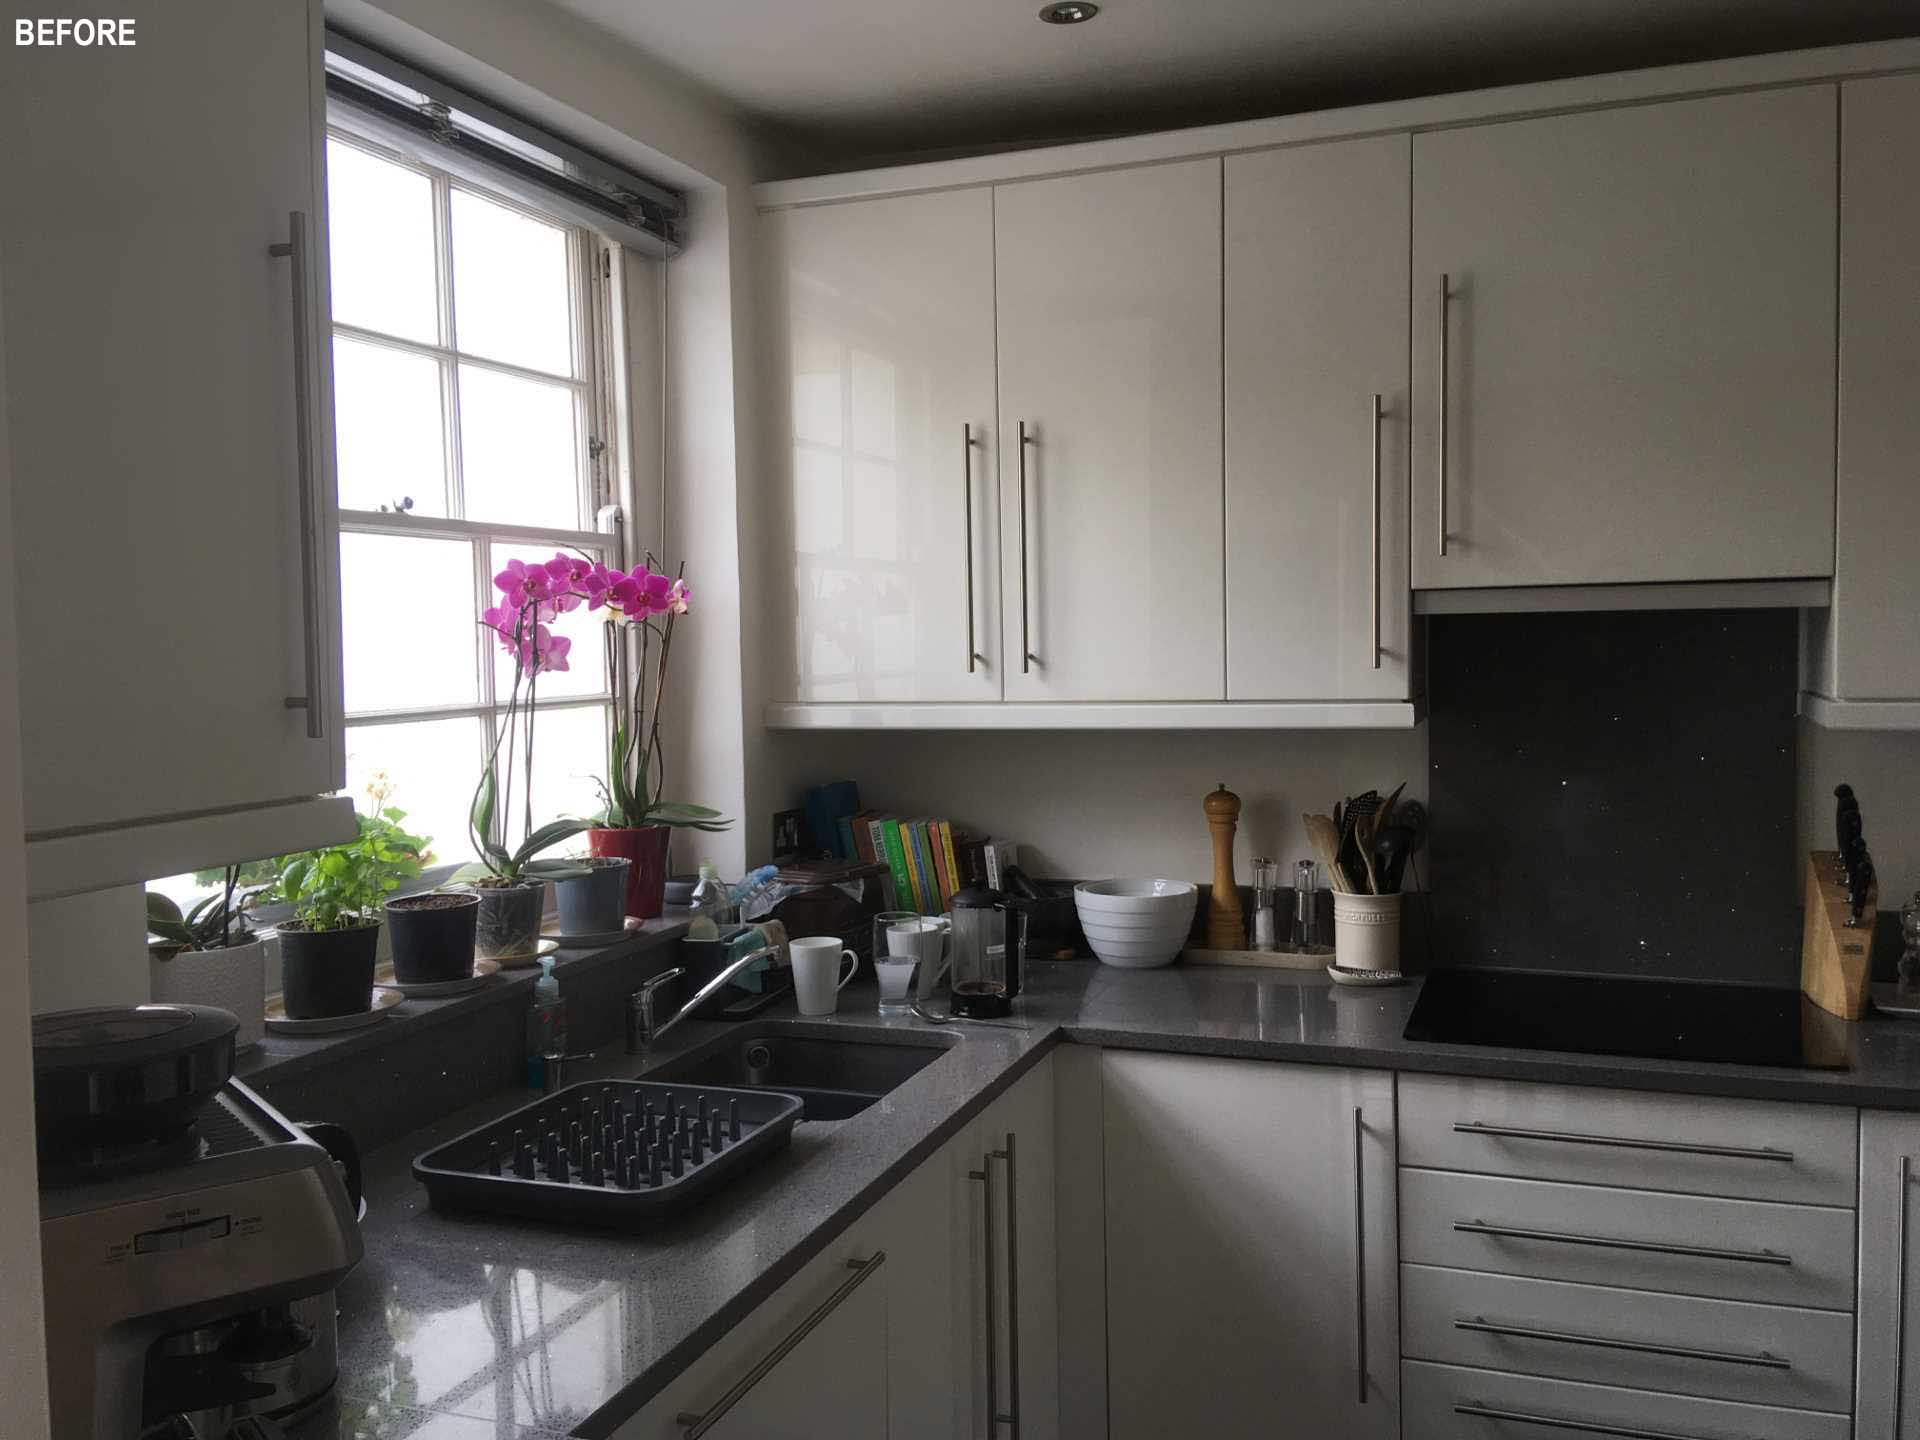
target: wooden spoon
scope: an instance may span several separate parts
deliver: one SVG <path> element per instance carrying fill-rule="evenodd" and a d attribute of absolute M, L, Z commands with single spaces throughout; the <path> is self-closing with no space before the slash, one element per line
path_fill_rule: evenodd
<path fill-rule="evenodd" d="M 1368 881 L 1368 893 L 1376 895 L 1381 893 L 1380 884 L 1373 856 L 1373 846 L 1377 828 L 1377 816 L 1373 813 L 1363 813 L 1356 822 L 1354 832 Z"/>
<path fill-rule="evenodd" d="M 1352 893 L 1352 886 L 1348 882 L 1338 859 L 1340 840 L 1339 831 L 1330 817 L 1316 814 L 1304 814 L 1302 818 L 1309 839 L 1329 874 L 1329 882 L 1333 889 L 1342 893 Z"/>

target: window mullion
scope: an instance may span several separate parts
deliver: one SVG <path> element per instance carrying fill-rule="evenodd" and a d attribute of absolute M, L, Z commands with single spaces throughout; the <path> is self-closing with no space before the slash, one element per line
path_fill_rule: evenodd
<path fill-rule="evenodd" d="M 446 514 L 459 519 L 465 516 L 462 434 L 456 319 L 454 305 L 453 268 L 454 262 L 451 217 L 451 188 L 447 175 L 435 173 L 433 181 L 437 295 L 442 345 L 448 353 L 440 360 L 445 426 Z"/>

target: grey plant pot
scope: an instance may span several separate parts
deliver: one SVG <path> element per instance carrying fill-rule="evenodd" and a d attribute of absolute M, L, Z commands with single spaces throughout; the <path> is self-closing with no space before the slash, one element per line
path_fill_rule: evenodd
<path fill-rule="evenodd" d="M 493 959 L 531 954 L 537 948 L 545 896 L 544 882 L 533 881 L 507 886 L 475 886 L 480 901 L 475 931 L 475 954 L 477 958 Z"/>
<path fill-rule="evenodd" d="M 632 862 L 626 857 L 592 857 L 583 861 L 591 870 L 587 875 L 557 880 L 555 887 L 560 932 L 563 936 L 599 935 L 622 931 L 625 919 L 627 875 Z"/>

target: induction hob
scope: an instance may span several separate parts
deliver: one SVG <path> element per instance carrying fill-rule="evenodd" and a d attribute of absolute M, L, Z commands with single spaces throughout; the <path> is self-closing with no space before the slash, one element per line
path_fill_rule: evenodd
<path fill-rule="evenodd" d="M 1408 1040 L 1705 1062 L 1828 1069 L 1848 1069 L 1846 1024 L 1811 1004 L 1798 990 L 1750 985 L 1501 969 L 1444 969 L 1428 974 L 1404 1032 Z"/>

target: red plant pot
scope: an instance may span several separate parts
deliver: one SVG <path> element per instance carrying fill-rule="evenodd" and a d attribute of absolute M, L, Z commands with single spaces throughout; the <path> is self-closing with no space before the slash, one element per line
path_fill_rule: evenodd
<path fill-rule="evenodd" d="M 660 917 L 664 908 L 664 895 L 671 828 L 666 826 L 644 826 L 635 828 L 592 828 L 588 833 L 590 852 L 595 856 L 623 857 L 629 860 L 626 895 L 626 914 L 645 920 Z"/>

